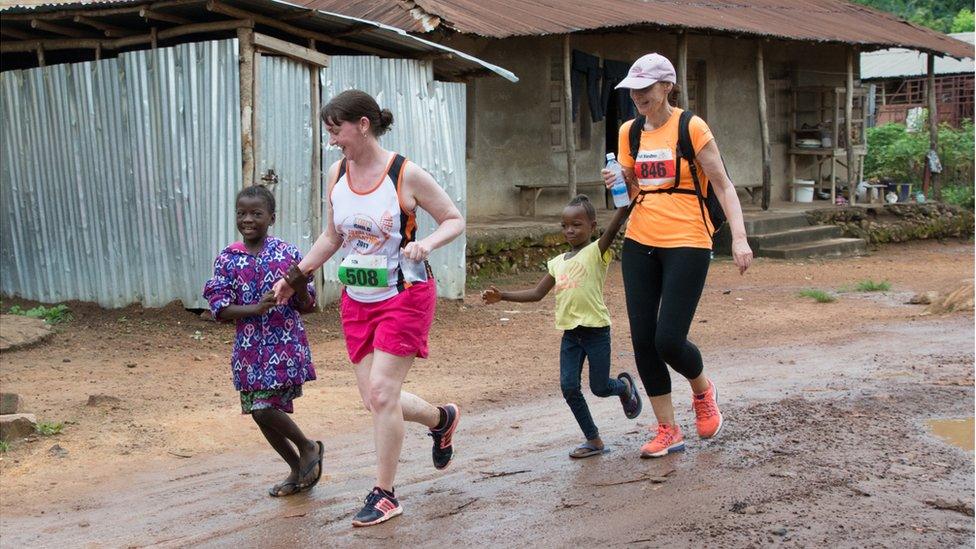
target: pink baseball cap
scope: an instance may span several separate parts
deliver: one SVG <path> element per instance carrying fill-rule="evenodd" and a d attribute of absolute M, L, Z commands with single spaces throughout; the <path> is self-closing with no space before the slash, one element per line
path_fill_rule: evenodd
<path fill-rule="evenodd" d="M 660 81 L 676 83 L 676 72 L 671 62 L 665 57 L 656 53 L 649 53 L 636 60 L 629 70 L 628 76 L 615 86 L 615 89 L 642 89 Z"/>

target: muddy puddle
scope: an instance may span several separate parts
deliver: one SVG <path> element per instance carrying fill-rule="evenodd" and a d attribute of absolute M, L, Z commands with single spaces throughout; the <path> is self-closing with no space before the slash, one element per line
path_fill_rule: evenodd
<path fill-rule="evenodd" d="M 934 436 L 954 446 L 961 448 L 970 452 L 974 452 L 974 417 L 966 418 L 932 419 L 926 422 L 928 428 Z"/>

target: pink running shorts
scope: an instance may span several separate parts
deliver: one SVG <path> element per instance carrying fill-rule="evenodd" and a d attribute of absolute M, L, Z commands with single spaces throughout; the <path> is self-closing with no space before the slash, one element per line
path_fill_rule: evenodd
<path fill-rule="evenodd" d="M 340 308 L 341 318 L 348 354 L 352 363 L 357 364 L 376 349 L 401 357 L 414 356 L 425 359 L 428 355 L 428 335 L 433 321 L 436 302 L 436 284 L 432 278 L 426 282 L 414 284 L 395 296 L 383 301 L 374 303 L 362 303 L 350 298 L 343 290 Z"/>

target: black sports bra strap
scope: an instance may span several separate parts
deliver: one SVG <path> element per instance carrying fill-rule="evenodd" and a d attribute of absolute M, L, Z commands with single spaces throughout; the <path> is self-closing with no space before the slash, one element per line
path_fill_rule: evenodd
<path fill-rule="evenodd" d="M 340 162 L 338 173 L 336 180 L 338 181 L 340 179 L 346 174 L 347 168 L 347 160 L 343 157 Z"/>

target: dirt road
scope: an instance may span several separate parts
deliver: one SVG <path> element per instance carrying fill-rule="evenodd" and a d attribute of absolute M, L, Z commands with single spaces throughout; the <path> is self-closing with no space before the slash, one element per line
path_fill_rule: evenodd
<path fill-rule="evenodd" d="M 221 342 L 231 332 L 167 311 L 144 323 L 135 312 L 79 311 L 79 318 L 47 345 L 1 357 L 3 389 L 19 391 L 41 417 L 72 420 L 62 435 L 16 446 L 3 457 L 0 535 L 8 546 L 366 546 L 380 540 L 408 547 L 456 542 L 513 546 L 622 545 L 973 546 L 973 453 L 932 436 L 928 419 L 973 417 L 973 314 L 920 316 L 921 308 L 903 304 L 914 292 L 949 289 L 973 273 L 972 244 L 924 243 L 882 250 L 867 258 L 810 263 L 759 262 L 746 278 L 731 275 L 729 264 L 715 264 L 693 332 L 720 390 L 727 425 L 720 438 L 705 443 L 690 434 L 687 453 L 658 460 L 639 460 L 636 451 L 648 436 L 649 410 L 636 421 L 624 420 L 617 400 L 588 398 L 611 453 L 573 462 L 565 456 L 580 435 L 558 393 L 554 353 L 558 335 L 550 326 L 551 302 L 516 308 L 477 306 L 474 293 L 463 307 L 442 306 L 433 343 L 434 356 L 411 375 L 411 386 L 432 400 L 455 398 L 466 412 L 457 439 L 458 457 L 447 472 L 435 472 L 429 461 L 429 441 L 418 428 L 408 430 L 397 490 L 406 509 L 403 518 L 361 531 L 348 525 L 371 482 L 373 462 L 367 415 L 359 409 L 330 313 L 310 322 L 322 375 L 298 404 L 297 420 L 326 441 L 326 478 L 311 495 L 275 500 L 264 493 L 282 470 L 246 419 L 236 416 L 224 370 L 207 353 L 226 355 Z M 837 289 L 867 278 L 891 280 L 893 289 L 883 294 L 839 293 L 838 302 L 821 306 L 796 297 L 798 287 Z M 614 331 L 615 367 L 632 369 L 625 323 L 620 317 Z M 105 409 L 84 407 L 84 395 L 105 392 L 121 398 L 121 406 Z M 610 309 L 622 310 L 618 267 L 607 284 Z M 687 394 L 676 392 L 679 422 L 694 431 Z M 62 458 L 48 452 L 55 442 L 70 452 Z"/>

